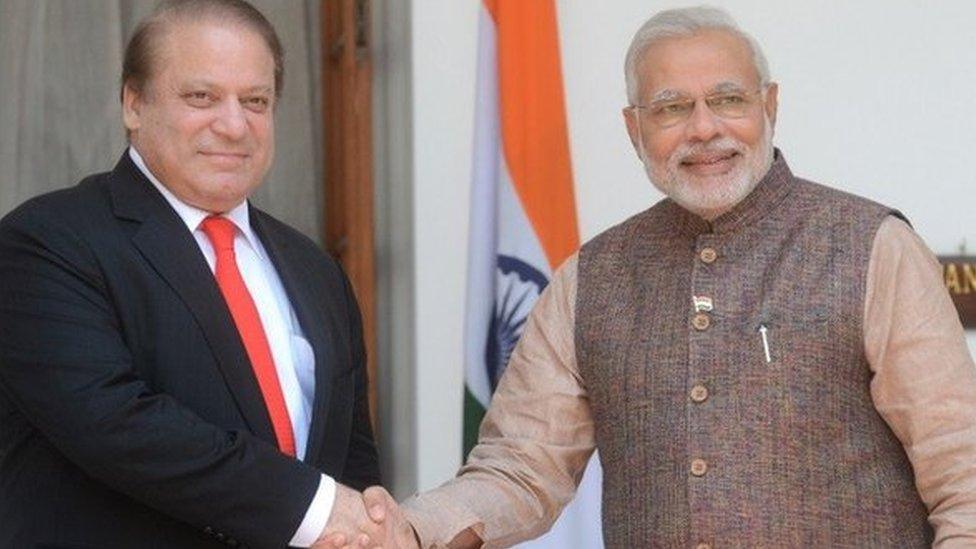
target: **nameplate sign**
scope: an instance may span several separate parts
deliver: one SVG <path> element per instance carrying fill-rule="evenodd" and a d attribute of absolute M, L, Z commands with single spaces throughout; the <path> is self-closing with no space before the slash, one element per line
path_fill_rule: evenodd
<path fill-rule="evenodd" d="M 943 275 L 946 286 L 959 314 L 963 326 L 967 328 L 976 328 L 976 256 L 940 256 L 939 259 L 943 267 Z"/>

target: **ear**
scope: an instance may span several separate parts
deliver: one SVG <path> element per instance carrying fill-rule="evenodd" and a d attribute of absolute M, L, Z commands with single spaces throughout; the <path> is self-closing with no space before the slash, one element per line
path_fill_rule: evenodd
<path fill-rule="evenodd" d="M 770 121 L 771 128 L 775 129 L 776 119 L 778 104 L 778 83 L 771 83 L 767 86 L 765 105 L 766 114 Z"/>
<path fill-rule="evenodd" d="M 126 129 L 130 132 L 138 130 L 141 126 L 141 116 L 143 100 L 142 95 L 129 84 L 123 85 L 122 99 L 123 123 Z"/>
<path fill-rule="evenodd" d="M 626 106 L 622 111 L 623 116 L 628 134 L 633 147 L 639 158 L 641 158 L 641 153 L 640 149 L 641 143 L 638 125 L 639 123 L 637 112 L 635 109 Z"/>

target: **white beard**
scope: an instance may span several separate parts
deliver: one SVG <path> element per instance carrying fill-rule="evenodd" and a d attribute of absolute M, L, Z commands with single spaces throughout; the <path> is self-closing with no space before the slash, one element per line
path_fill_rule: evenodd
<path fill-rule="evenodd" d="M 682 145 L 671 154 L 664 165 L 656 165 L 648 159 L 644 146 L 640 143 L 640 158 L 653 185 L 683 208 L 708 220 L 712 220 L 731 209 L 752 192 L 771 167 L 773 161 L 772 128 L 768 117 L 764 115 L 764 132 L 756 149 L 751 149 L 741 142 L 730 137 L 724 137 L 705 143 Z M 684 177 L 680 168 L 682 160 L 693 154 L 731 150 L 738 152 L 745 160 L 733 171 L 723 176 L 725 181 L 702 184 L 689 177 Z"/>

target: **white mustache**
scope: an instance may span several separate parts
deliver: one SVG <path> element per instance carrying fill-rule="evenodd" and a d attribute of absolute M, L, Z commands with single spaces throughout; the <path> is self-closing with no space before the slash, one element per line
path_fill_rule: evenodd
<path fill-rule="evenodd" d="M 670 157 L 669 162 L 674 168 L 689 158 L 694 156 L 718 153 L 736 152 L 740 154 L 746 154 L 746 147 L 740 142 L 730 137 L 726 136 L 706 143 L 682 144 Z"/>

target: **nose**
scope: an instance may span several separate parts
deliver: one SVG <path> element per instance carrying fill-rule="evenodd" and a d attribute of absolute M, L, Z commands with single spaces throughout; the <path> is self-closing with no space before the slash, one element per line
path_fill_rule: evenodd
<path fill-rule="evenodd" d="M 212 125 L 213 132 L 225 137 L 230 140 L 240 140 L 246 135 L 248 128 L 248 122 L 244 110 L 239 101 L 234 98 L 228 98 L 224 103 Z"/>
<path fill-rule="evenodd" d="M 700 100 L 695 105 L 691 116 L 686 123 L 686 131 L 688 139 L 696 141 L 707 142 L 719 135 L 721 131 L 721 122 L 718 118 L 704 102 Z"/>

